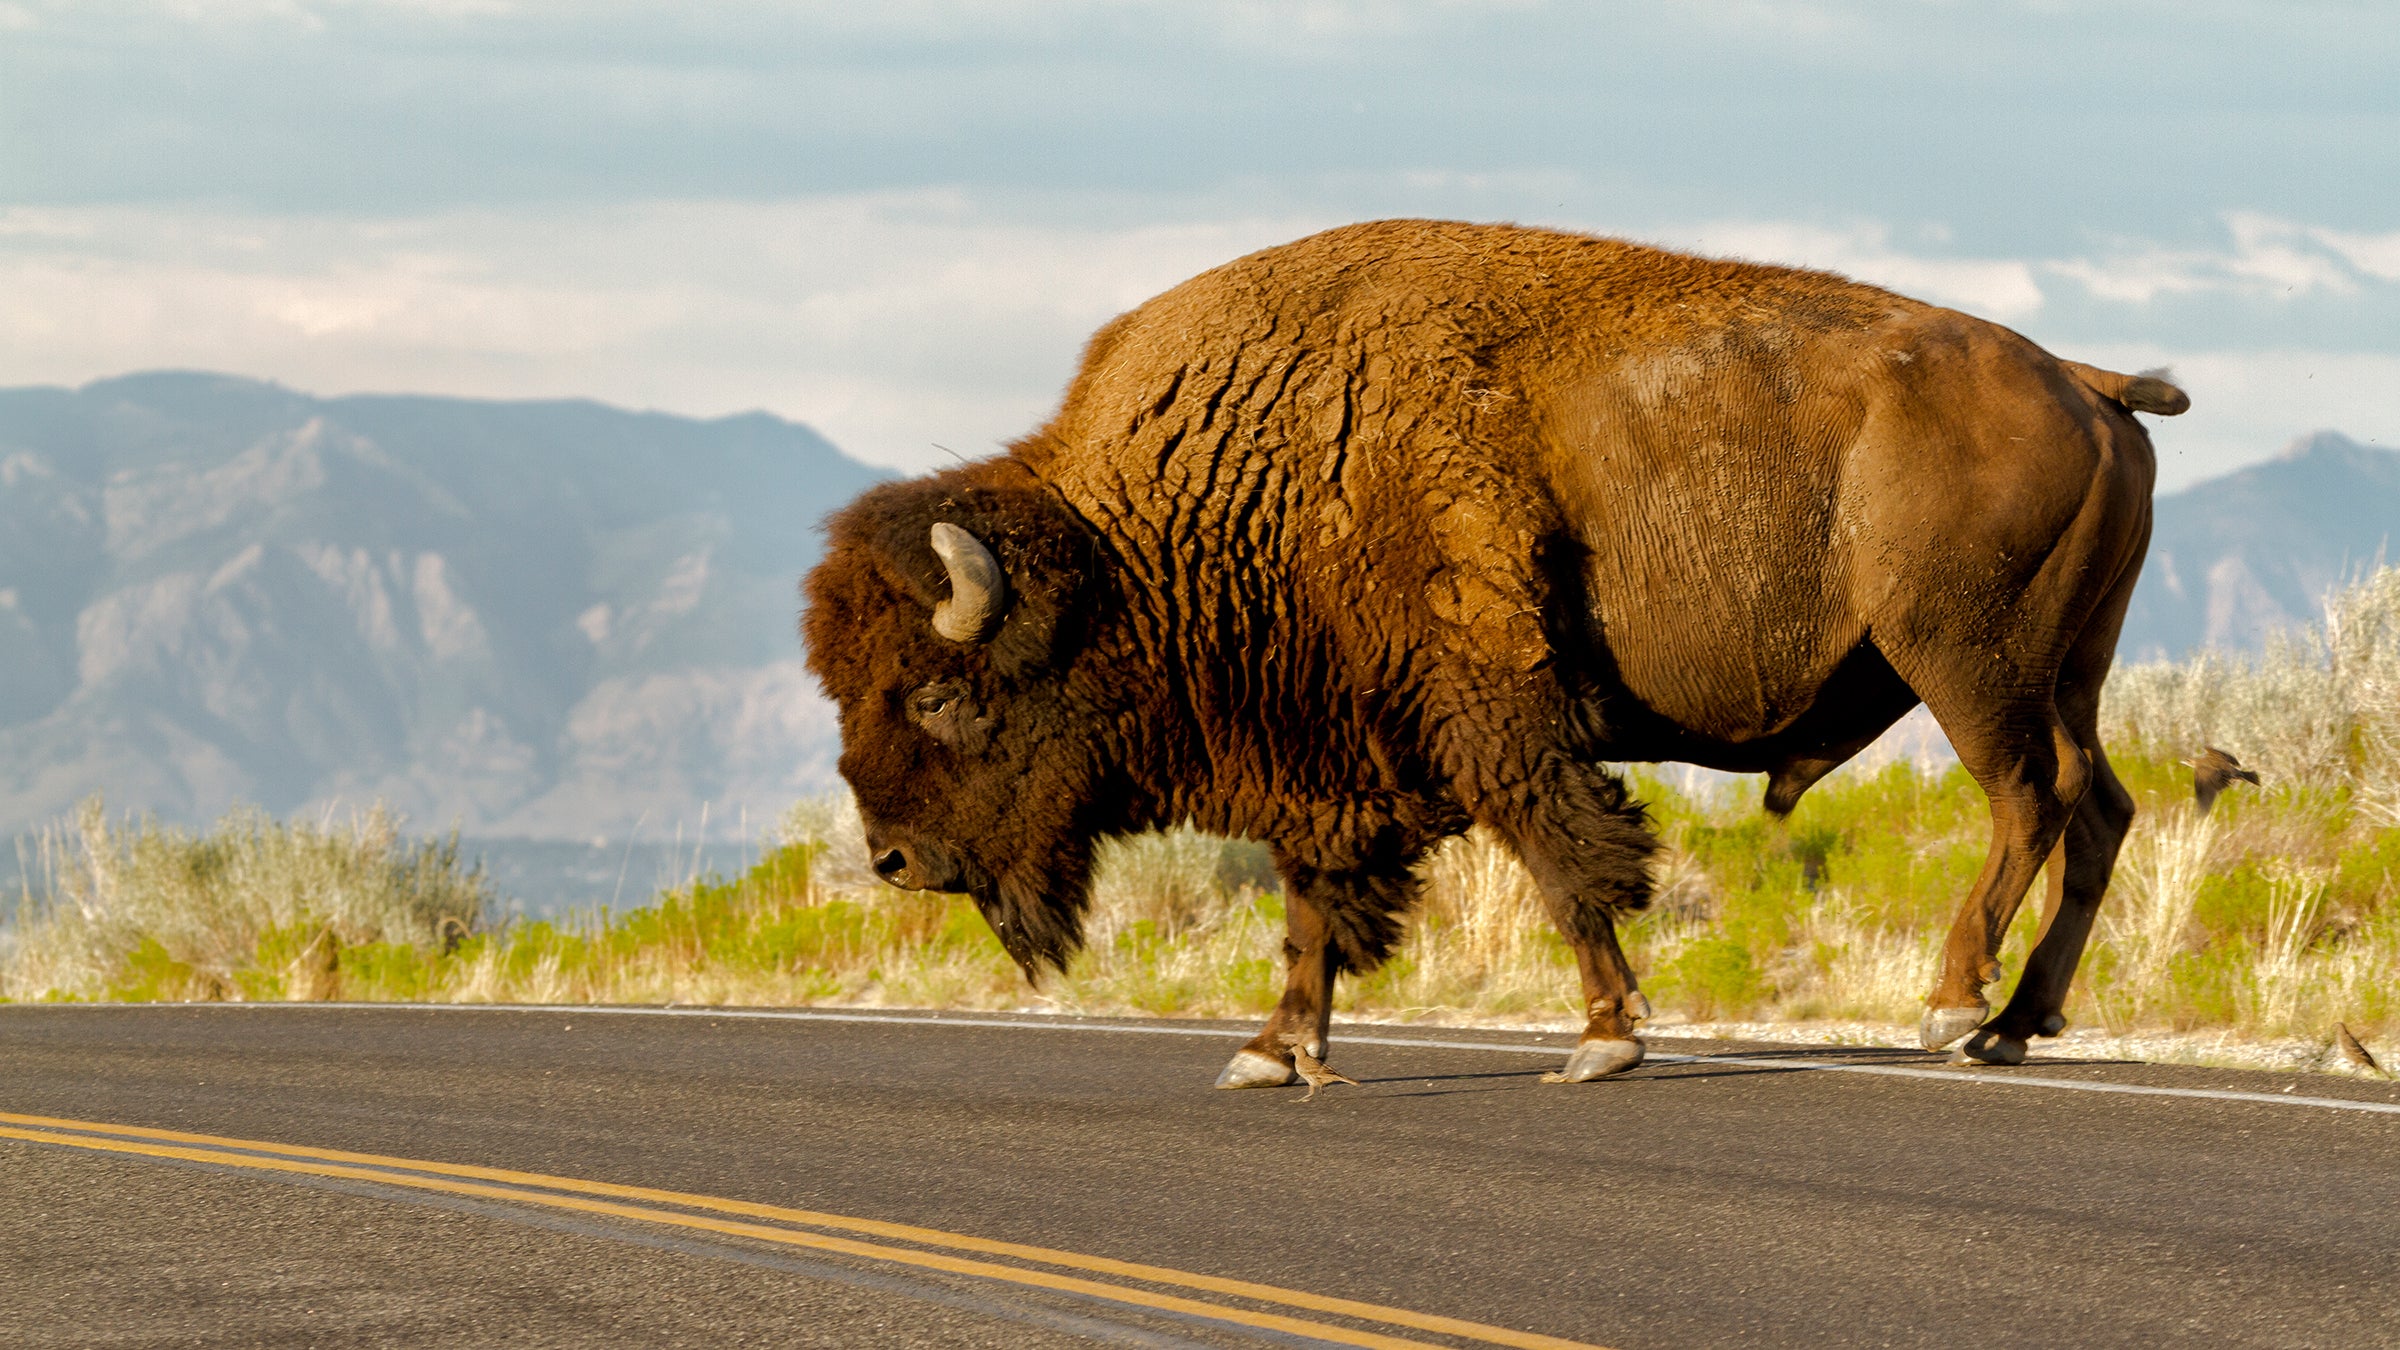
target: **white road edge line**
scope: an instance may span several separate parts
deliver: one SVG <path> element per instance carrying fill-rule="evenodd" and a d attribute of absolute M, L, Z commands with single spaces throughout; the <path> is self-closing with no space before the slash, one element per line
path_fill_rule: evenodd
<path fill-rule="evenodd" d="M 542 1013 L 551 1015 L 689 1017 L 734 1020 L 777 1020 L 1230 1038 L 1240 1031 L 1113 1022 L 1052 1021 L 831 1011 L 568 1005 L 301 1002 L 269 1003 L 27 1005 L 307 1010 L 312 1008 L 397 1011 Z M 2226 1101 L 2400 1115 L 2400 1104 L 2226 1089 L 2175 1088 L 2020 1075 L 2001 1070 L 1955 1070 L 1886 1065 L 1867 1065 L 1749 1055 L 1659 1055 L 1647 1056 L 1646 1065 L 1718 1064 L 2128 1095 Z M 1569 1047 L 1344 1034 L 1343 1044 L 1532 1054 L 1555 1057 Z"/>
<path fill-rule="evenodd" d="M 499 1011 L 556 1016 L 703 1016 L 730 1021 L 862 1021 L 880 1026 L 969 1026 L 1005 1031 L 1114 1031 L 1131 1035 L 1202 1035 L 1225 1039 L 1242 1031 L 1219 1031 L 1203 1026 L 1150 1026 L 1112 1021 L 1008 1021 L 991 1016 L 865 1014 L 811 1009 L 646 1009 L 618 1004 L 347 1004 L 343 1002 L 306 1002 L 302 1004 L 28 1004 L 34 1006 L 173 1006 L 177 1009 L 359 1009 L 363 1011 Z M 2400 1115 L 2400 1103 L 2356 1103 L 2346 1098 L 2307 1098 L 2289 1093 L 2245 1093 L 2234 1088 L 2151 1088 L 2140 1083 L 2091 1083 L 2082 1079 L 2051 1079 L 1990 1069 L 1911 1069 L 1900 1064 L 1835 1064 L 1827 1059 L 1770 1059 L 1761 1055 L 1650 1055 L 1643 1064 L 1734 1064 L 1761 1069 L 1802 1069 L 1830 1074 L 1871 1074 L 1879 1079 L 1935 1079 L 2018 1088 L 2047 1088 L 2064 1093 L 2121 1093 L 2132 1098 L 2183 1098 Z M 1508 1045 L 1497 1040 L 1434 1040 L 1396 1035 L 1344 1035 L 1343 1045 L 1389 1045 L 1396 1050 L 1496 1050 L 1512 1055 L 1561 1055 L 1566 1045 Z"/>

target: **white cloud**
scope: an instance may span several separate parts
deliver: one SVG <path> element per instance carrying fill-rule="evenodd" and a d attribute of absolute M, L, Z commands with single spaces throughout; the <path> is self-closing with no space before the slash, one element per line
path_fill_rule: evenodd
<path fill-rule="evenodd" d="M 302 0 L 160 0 L 158 8 L 171 18 L 190 24 L 229 25 L 268 22 L 282 23 L 309 30 L 321 30 L 324 26 L 323 16 Z"/>
<path fill-rule="evenodd" d="M 2352 267 L 2379 280 L 2400 282 L 2400 231 L 2381 234 L 2360 234 L 2312 227 L 2307 233 L 2310 238 L 2335 252 Z"/>
<path fill-rule="evenodd" d="M 1168 16 L 1215 26 L 1231 42 L 1285 59 L 1352 53 L 1360 42 L 1371 39 L 1418 38 L 1454 29 L 1457 24 L 1477 22 L 1477 12 L 1529 12 L 1541 8 L 1541 0 L 1416 0 L 1412 3 L 1368 3 L 1361 0 L 1243 0 L 1212 6 L 1188 7 L 1153 2 L 1120 7 L 1152 9 Z"/>
<path fill-rule="evenodd" d="M 958 191 L 923 191 L 758 203 L 691 202 L 548 211 L 477 211 L 378 221 L 135 208 L 0 211 L 0 363 L 12 380 L 69 383 L 151 367 L 196 367 L 269 377 L 315 392 L 422 391 L 493 397 L 577 396 L 712 416 L 759 407 L 814 424 L 860 457 L 907 468 L 945 461 L 940 445 L 972 457 L 1031 429 L 1052 409 L 1087 335 L 1110 316 L 1208 266 L 1335 222 L 1304 207 L 1247 216 L 1218 204 L 1045 206 L 1037 219 Z M 2126 369 L 2171 363 L 2195 396 L 2194 412 L 2158 425 L 2164 484 L 2170 487 L 2264 457 L 2295 434 L 2321 427 L 2400 445 L 2400 354 L 2336 350 L 2247 350 L 2216 335 L 2184 343 L 2150 341 L 2134 323 L 2120 340 L 2059 346 L 2065 354 Z M 1879 223 L 1837 228 L 1752 220 L 1646 233 L 1707 252 L 1824 266 L 2009 322 L 2039 313 L 2066 264 L 1946 255 L 1939 230 L 1912 231 L 1907 245 Z M 2275 279 L 2324 289 L 2332 266 L 2354 286 L 2377 287 L 2400 236 L 2348 235 L 2252 216 L 2229 230 L 2230 248 L 2159 275 L 2274 291 Z M 2125 300 L 2146 303 L 2170 284 L 2110 262 L 2098 275 L 2126 278 Z"/>
<path fill-rule="evenodd" d="M 2054 259 L 2041 265 L 2045 272 L 2073 281 L 2104 301 L 2142 305 L 2163 297 L 2219 292 L 2289 300 L 2319 294 L 2342 296 L 2357 294 L 2365 282 L 2400 281 L 2400 234 L 2355 234 L 2317 228 L 2259 212 L 2226 212 L 2228 248 L 2168 248 L 2133 240 L 2097 258 Z"/>
<path fill-rule="evenodd" d="M 883 40 L 943 40 L 1004 35 L 1067 38 L 1111 22 L 1218 36 L 1239 45 L 1287 49 L 1295 40 L 1318 43 L 1421 34 L 1471 19 L 1474 11 L 1527 11 L 1541 9 L 1544 0 L 1243 0 L 1197 8 L 1164 0 L 885 0 L 873 5 L 792 5 L 773 0 L 716 0 L 709 12 L 674 24 L 680 31 L 745 31 L 769 39 L 786 32 Z M 452 20 L 510 16 L 602 26 L 662 22 L 659 7 L 645 0 L 112 0 L 117 15 L 136 20 L 156 15 L 195 25 L 232 26 L 277 23 L 320 29 L 330 19 L 365 13 Z M 94 9 L 86 0 L 32 0 L 27 13 Z M 1754 5 L 1762 21 L 1784 6 Z M 1812 21 L 1798 26 L 1814 32 L 1822 24 Z M 21 7 L 8 0 L 0 15 Z"/>
<path fill-rule="evenodd" d="M 495 397 L 580 396 L 710 415 L 763 407 L 817 425 L 855 454 L 912 467 L 941 459 L 936 442 L 972 456 L 1032 428 L 1053 404 L 1088 333 L 1115 313 L 1207 266 L 1328 222 L 1287 218 L 1085 228 L 1012 224 L 950 193 L 924 192 L 773 204 L 667 203 L 569 213 L 477 212 L 381 222 L 103 208 L 0 212 L 0 357 L 15 379 L 68 383 L 145 367 L 203 367 L 275 378 L 313 391 L 412 390 Z"/>
<path fill-rule="evenodd" d="M 1997 319 L 2016 319 L 2040 309 L 2044 298 L 2030 265 L 2020 260 L 1941 257 L 1905 251 L 1893 245 L 1890 228 L 1870 221 L 1840 230 L 1788 222 L 1722 222 L 1669 236 L 1667 241 L 1705 253 L 1829 269 L 1901 292 Z"/>

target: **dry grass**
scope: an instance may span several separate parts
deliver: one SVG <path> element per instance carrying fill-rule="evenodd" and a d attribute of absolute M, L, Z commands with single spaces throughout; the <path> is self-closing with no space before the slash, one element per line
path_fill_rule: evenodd
<path fill-rule="evenodd" d="M 404 848 L 380 814 L 335 831 L 237 816 L 206 837 L 104 821 L 96 806 L 42 840 L 47 889 L 28 898 L 11 947 L 0 951 L 0 997 L 421 998 L 478 1001 L 891 1005 L 1253 1017 L 1269 1009 L 1281 985 L 1282 898 L 1262 848 L 1179 830 L 1103 844 L 1087 950 L 1066 975 L 1029 990 L 966 900 L 892 892 L 872 880 L 854 808 L 830 798 L 796 806 L 764 860 L 739 879 L 694 878 L 636 909 L 476 934 L 447 952 L 438 939 L 444 918 L 474 923 L 481 881 L 438 847 Z M 2400 1030 L 2400 571 L 2384 571 L 2333 601 L 2326 626 L 2247 664 L 2216 658 L 2123 670 L 2108 692 L 2108 736 L 2142 809 L 2068 1010 L 2077 1023 L 2120 1037 L 2173 1035 L 2321 1044 L 2335 1019 L 2386 1043 Z M 1983 860 L 1989 815 L 1964 772 L 1896 764 L 1837 773 L 1778 824 L 1741 799 L 1636 776 L 1664 837 L 1658 902 L 1624 931 L 1660 1023 L 1894 1026 L 1914 1021 L 1951 913 Z M 1448 843 L 1423 865 L 1427 892 L 1405 943 L 1385 970 L 1343 984 L 1341 1010 L 1374 1019 L 1565 1024 L 1578 1001 L 1573 967 L 1523 870 L 1500 842 L 1480 831 Z M 2181 759 L 2206 743 L 2228 747 L 2266 776 L 2199 817 Z M 2029 903 L 2009 938 L 2003 963 L 2018 969 L 2038 919 Z"/>
<path fill-rule="evenodd" d="M 0 949 L 0 998 L 329 998 L 338 993 L 337 953 L 433 949 L 472 931 L 486 900 L 480 869 L 460 867 L 455 841 L 405 842 L 391 817 L 378 808 L 337 827 L 332 822 L 279 824 L 254 811 L 237 811 L 203 835 L 132 820 L 112 823 L 96 797 L 72 817 L 31 840 L 39 894 L 28 884 L 7 949 Z"/>
<path fill-rule="evenodd" d="M 2111 676 L 2104 707 L 2103 738 L 2114 752 L 2183 758 L 2208 745 L 2224 745 L 2275 784 L 2349 794 L 2367 817 L 2385 825 L 2400 824 L 2400 567 L 2385 567 L 2328 597 L 2322 622 L 2302 633 L 2281 638 L 2256 660 L 2209 652 L 2188 660 L 2123 667 Z"/>

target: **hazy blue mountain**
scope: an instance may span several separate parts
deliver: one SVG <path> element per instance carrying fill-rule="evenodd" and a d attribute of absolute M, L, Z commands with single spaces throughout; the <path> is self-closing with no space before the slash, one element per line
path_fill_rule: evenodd
<path fill-rule="evenodd" d="M 114 805 L 196 823 L 246 800 L 282 814 L 386 799 L 421 828 L 559 841 L 685 836 L 727 839 L 832 780 L 833 723 L 798 660 L 795 580 L 816 558 L 820 517 L 880 477 L 805 427 L 760 414 L 704 421 L 569 402 L 496 403 L 425 397 L 315 398 L 263 382 L 173 372 L 132 376 L 82 387 L 0 390 L 0 832 L 23 830 L 102 790 Z M 2129 658 L 2258 643 L 2268 631 L 2313 619 L 2322 592 L 2377 558 L 2400 523 L 2400 455 L 2320 432 L 2269 462 L 2160 498 L 2151 555 L 2121 645 Z M 632 855 L 617 850 L 577 862 L 613 892 Z"/>
<path fill-rule="evenodd" d="M 820 517 L 884 474 L 847 458 L 812 430 L 762 413 L 705 421 L 570 402 L 485 402 L 426 397 L 315 398 L 270 384 L 208 374 L 158 373 L 59 388 L 0 389 L 0 830 L 23 829 L 100 790 L 114 805 L 196 822 L 246 800 L 280 813 L 385 798 L 423 828 L 556 839 L 697 830 L 701 803 L 713 803 L 710 834 L 723 834 L 830 780 L 829 713 L 798 663 L 795 581 L 817 555 Z"/>
<path fill-rule="evenodd" d="M 2297 439 L 2277 458 L 2158 498 L 2150 552 L 2119 643 L 2123 660 L 2181 656 L 2201 646 L 2256 649 L 2270 633 L 2318 620 L 2323 594 L 2379 562 L 2400 559 L 2400 452 L 2362 445 L 2330 430 Z"/>

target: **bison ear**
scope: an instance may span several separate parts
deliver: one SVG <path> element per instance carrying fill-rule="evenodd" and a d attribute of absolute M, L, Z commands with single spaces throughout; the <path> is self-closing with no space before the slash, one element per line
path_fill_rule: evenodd
<path fill-rule="evenodd" d="M 919 607 L 909 621 L 922 637 L 970 646 L 1006 677 L 1045 669 L 1081 638 L 1098 575 L 1096 535 L 1046 486 L 1006 456 L 934 476 L 881 485 L 827 519 L 828 555 L 810 581 L 811 613 L 839 608 L 833 597 L 845 576 L 856 576 L 861 584 L 850 603 L 862 618 L 894 597 Z M 867 576 L 880 576 L 880 585 L 865 587 Z M 841 636 L 829 625 L 825 641 Z"/>
<path fill-rule="evenodd" d="M 954 498 L 959 525 L 997 561 L 996 600 L 983 648 L 1000 671 L 1012 675 L 1051 667 L 1081 640 L 1095 592 L 1094 541 L 1088 527 L 1042 486 L 1013 486 Z M 954 570 L 952 599 L 958 599 Z"/>

